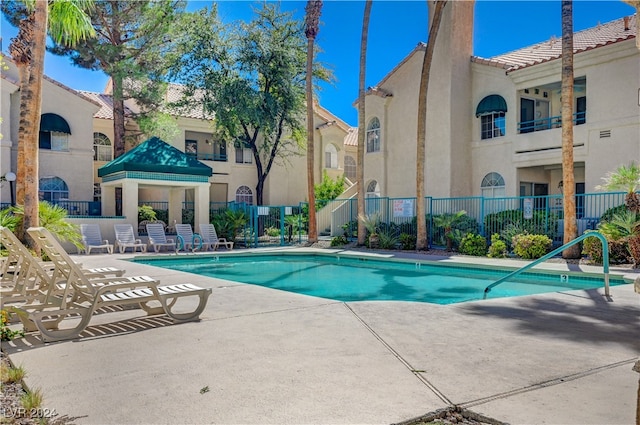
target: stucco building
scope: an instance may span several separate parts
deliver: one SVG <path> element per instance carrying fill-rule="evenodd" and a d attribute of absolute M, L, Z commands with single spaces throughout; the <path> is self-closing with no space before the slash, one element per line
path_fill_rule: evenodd
<path fill-rule="evenodd" d="M 433 60 L 428 98 L 425 174 L 427 196 L 440 197 L 480 196 L 490 197 L 548 195 L 562 193 L 560 100 L 561 78 L 561 39 L 554 38 L 491 58 L 474 57 L 472 47 L 474 1 L 448 2 L 441 24 Z M 594 192 L 605 174 L 632 160 L 640 161 L 640 51 L 636 46 L 636 16 L 630 16 L 574 33 L 574 150 L 576 193 Z M 415 193 L 418 90 L 425 45 L 420 43 L 375 86 L 368 89 L 366 96 L 366 142 L 364 170 L 368 196 L 413 197 Z"/>
<path fill-rule="evenodd" d="M 104 93 L 76 91 L 45 76 L 43 87 L 42 120 L 40 128 L 40 185 L 41 197 L 47 200 L 92 201 L 96 205 L 102 201 L 110 203 L 95 211 L 82 211 L 91 215 L 97 214 L 120 215 L 123 211 L 104 195 L 102 178 L 98 176 L 98 170 L 114 158 L 113 147 L 114 136 L 112 98 L 107 87 Z M 213 117 L 199 109 L 173 114 L 179 131 L 173 139 L 166 142 L 212 168 L 214 173 L 209 179 L 208 202 L 224 204 L 230 200 L 255 204 L 256 171 L 251 151 L 219 142 L 212 123 Z M 343 174 L 346 155 L 348 174 L 355 176 L 355 147 L 352 142 L 354 129 L 320 105 L 315 106 L 315 180 L 320 183 L 324 169 L 334 178 Z M 302 148 L 283 159 L 277 159 L 264 186 L 264 203 L 272 205 L 294 205 L 307 200 L 306 169 L 306 150 Z M 2 91 L 0 99 L 3 119 L 1 131 L 4 136 L 0 143 L 0 176 L 16 169 L 18 132 L 19 124 L 19 78 L 16 66 L 7 59 L 8 68 L 2 71 Z M 136 196 L 139 202 L 176 202 L 174 187 L 157 185 L 139 184 Z M 125 102 L 127 151 L 151 136 L 141 134 L 131 116 L 138 110 L 133 102 Z M 190 202 L 204 197 L 187 188 L 179 197 L 179 202 Z M 176 101 L 180 94 L 180 86 L 171 85 L 166 95 L 168 101 Z M 3 183 L 0 201 L 5 204 L 10 202 L 9 186 Z"/>

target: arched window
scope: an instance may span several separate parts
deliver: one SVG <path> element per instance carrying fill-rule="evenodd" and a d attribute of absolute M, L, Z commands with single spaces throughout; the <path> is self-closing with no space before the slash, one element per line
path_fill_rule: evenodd
<path fill-rule="evenodd" d="M 496 198 L 505 196 L 505 182 L 502 176 L 495 172 L 491 172 L 486 175 L 483 179 L 481 185 L 481 195 L 486 198 Z"/>
<path fill-rule="evenodd" d="M 367 214 L 372 214 L 381 212 L 380 187 L 376 180 L 372 180 L 366 187 L 365 200 L 365 209 Z"/>
<path fill-rule="evenodd" d="M 62 199 L 69 199 L 69 192 L 68 187 L 65 181 L 58 177 L 44 177 L 39 180 L 39 189 L 40 199 L 45 201 L 52 202 L 56 202 Z"/>
<path fill-rule="evenodd" d="M 70 128 L 66 120 L 57 114 L 49 113 L 41 114 L 41 119 L 39 133 L 39 148 L 57 151 L 68 151 L 68 137 L 71 133 Z"/>
<path fill-rule="evenodd" d="M 482 99 L 478 105 L 476 111 L 476 117 L 479 117 L 481 121 L 481 139 L 489 139 L 504 136 L 506 131 L 506 120 L 507 104 L 503 97 L 499 95 L 489 95 Z"/>
<path fill-rule="evenodd" d="M 325 149 L 325 168 L 338 168 L 338 153 L 336 147 L 332 144 L 328 144 Z"/>
<path fill-rule="evenodd" d="M 380 197 L 380 189 L 378 184 L 376 180 L 372 180 L 367 186 L 366 195 L 368 197 Z"/>
<path fill-rule="evenodd" d="M 345 156 L 344 161 L 344 173 L 346 177 L 347 178 L 353 182 L 355 182 L 356 178 L 356 162 L 352 156 Z"/>
<path fill-rule="evenodd" d="M 251 189 L 247 186 L 240 186 L 236 191 L 236 195 L 235 199 L 237 203 L 245 203 L 249 205 L 253 205 L 253 194 Z"/>
<path fill-rule="evenodd" d="M 378 118 L 374 117 L 369 123 L 367 127 L 366 136 L 366 149 L 367 153 L 372 152 L 376 152 L 380 151 L 380 123 Z"/>
<path fill-rule="evenodd" d="M 102 133 L 96 132 L 93 134 L 94 140 L 94 161 L 111 161 L 113 158 L 111 143 L 109 137 Z"/>

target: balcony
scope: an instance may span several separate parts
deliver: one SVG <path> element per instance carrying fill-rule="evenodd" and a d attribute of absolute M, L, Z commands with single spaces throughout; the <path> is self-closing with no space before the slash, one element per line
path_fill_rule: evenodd
<path fill-rule="evenodd" d="M 562 121 L 561 116 L 554 116 L 535 120 L 519 122 L 518 125 L 518 134 L 547 130 L 555 128 L 560 128 L 562 125 Z M 586 123 L 586 111 L 573 113 L 573 125 L 580 125 Z"/>

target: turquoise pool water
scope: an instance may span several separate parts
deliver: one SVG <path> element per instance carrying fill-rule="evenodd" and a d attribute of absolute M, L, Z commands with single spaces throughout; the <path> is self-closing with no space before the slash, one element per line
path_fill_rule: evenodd
<path fill-rule="evenodd" d="M 425 302 L 440 304 L 449 304 L 482 299 L 485 287 L 514 270 L 499 270 L 460 265 L 446 265 L 433 262 L 410 262 L 321 255 L 293 255 L 289 254 L 265 255 L 235 255 L 150 258 L 146 257 L 135 259 L 135 262 L 239 282 L 341 301 L 387 300 Z M 508 281 L 493 288 L 487 298 L 511 297 L 551 292 L 603 287 L 603 275 L 567 274 L 534 272 L 521 274 L 512 281 Z M 626 283 L 620 278 L 612 276 L 609 284 L 614 285 Z"/>

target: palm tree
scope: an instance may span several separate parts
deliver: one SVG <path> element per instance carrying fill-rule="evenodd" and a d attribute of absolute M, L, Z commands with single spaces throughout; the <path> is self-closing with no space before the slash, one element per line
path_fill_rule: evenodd
<path fill-rule="evenodd" d="M 27 228 L 39 225 L 38 210 L 39 206 L 38 187 L 39 170 L 38 155 L 38 140 L 40 123 L 42 92 L 42 85 L 47 29 L 56 41 L 74 43 L 93 35 L 93 28 L 83 10 L 91 5 L 93 1 L 83 0 L 73 1 L 28 1 L 25 19 L 21 20 L 17 37 L 10 43 L 9 51 L 20 72 L 20 118 L 19 122 L 16 197 L 18 204 L 23 205 L 24 211 L 24 219 L 16 235 L 25 243 L 30 244 L 25 232 Z"/>
<path fill-rule="evenodd" d="M 372 4 L 372 0 L 366 0 L 363 19 L 363 23 L 361 39 L 360 58 L 359 84 L 358 101 L 358 132 L 357 161 L 356 177 L 357 185 L 357 210 L 359 214 L 364 214 L 365 208 L 364 160 L 365 138 L 365 90 L 366 58 L 368 29 Z M 358 245 L 364 245 L 366 238 L 366 229 L 362 221 L 358 219 L 358 236 L 357 241 Z"/>
<path fill-rule="evenodd" d="M 428 42 L 423 60 L 419 91 L 417 127 L 416 178 L 416 197 L 417 233 L 416 250 L 424 250 L 427 246 L 427 239 L 424 198 L 425 198 L 425 188 L 424 166 L 426 147 L 426 131 L 427 101 L 428 87 L 432 60 L 435 47 L 436 39 L 444 8 L 448 0 L 435 1 L 435 8 L 432 22 L 429 29 Z"/>
<path fill-rule="evenodd" d="M 307 184 L 309 203 L 309 219 L 308 242 L 312 243 L 317 242 L 318 237 L 317 232 L 317 227 L 314 184 L 315 180 L 314 173 L 315 152 L 314 135 L 314 117 L 313 112 L 314 108 L 313 91 L 313 68 L 314 46 L 315 39 L 319 30 L 319 19 L 321 14 L 322 4 L 322 0 L 308 0 L 306 8 L 305 34 L 308 42 L 307 49 L 306 80 L 306 98 L 307 120 Z"/>
<path fill-rule="evenodd" d="M 640 166 L 633 161 L 628 166 L 622 165 L 617 168 L 615 172 L 610 172 L 603 178 L 604 183 L 595 188 L 599 190 L 624 190 L 627 192 L 625 196 L 625 204 L 627 209 L 640 214 L 640 196 L 637 192 L 640 188 Z"/>
<path fill-rule="evenodd" d="M 562 162 L 563 184 L 564 244 L 569 243 L 577 237 L 577 227 L 575 193 L 574 159 L 573 150 L 573 111 L 574 89 L 573 44 L 573 0 L 563 0 L 561 9 L 562 21 L 562 70 L 561 103 L 562 135 Z M 581 252 L 580 247 L 576 244 L 562 251 L 563 259 L 580 258 Z"/>

